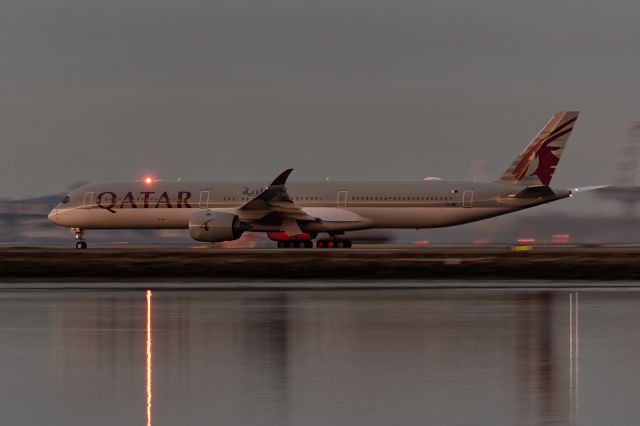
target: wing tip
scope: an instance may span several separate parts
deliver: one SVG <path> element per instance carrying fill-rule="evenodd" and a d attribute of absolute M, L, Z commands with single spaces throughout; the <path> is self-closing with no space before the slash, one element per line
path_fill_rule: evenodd
<path fill-rule="evenodd" d="M 274 180 L 271 184 L 271 186 L 282 185 L 284 185 L 286 182 L 293 169 L 292 168 L 284 171 L 274 179 Z"/>

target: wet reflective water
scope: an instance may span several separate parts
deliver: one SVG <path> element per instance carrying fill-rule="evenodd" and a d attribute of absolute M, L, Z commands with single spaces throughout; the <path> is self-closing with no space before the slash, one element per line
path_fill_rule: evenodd
<path fill-rule="evenodd" d="M 148 291 L 57 290 L 0 292 L 0 423 L 14 425 L 134 425 L 356 425 L 438 425 L 637 424 L 640 414 L 637 397 L 640 393 L 640 290 L 603 290 L 464 289 L 454 290 L 426 290 L 290 291 Z"/>

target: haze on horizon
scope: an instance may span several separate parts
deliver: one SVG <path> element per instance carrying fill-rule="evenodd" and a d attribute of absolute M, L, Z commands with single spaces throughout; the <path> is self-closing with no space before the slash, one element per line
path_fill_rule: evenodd
<path fill-rule="evenodd" d="M 468 179 L 471 161 L 482 159 L 490 162 L 489 178 L 497 178 L 554 112 L 571 108 L 583 111 L 552 184 L 566 187 L 610 183 L 629 121 L 640 120 L 638 81 L 640 60 L 638 51 L 640 3 L 628 0 L 586 5 L 578 1 L 513 2 L 502 0 L 427 3 L 415 0 L 386 1 L 197 1 L 63 1 L 7 0 L 0 6 L 0 141 L 0 197 L 33 196 L 61 192 L 77 181 L 136 179 L 149 171 L 164 179 L 203 180 L 269 180 L 285 168 L 296 168 L 292 179 L 421 179 L 427 175 L 453 179 Z"/>

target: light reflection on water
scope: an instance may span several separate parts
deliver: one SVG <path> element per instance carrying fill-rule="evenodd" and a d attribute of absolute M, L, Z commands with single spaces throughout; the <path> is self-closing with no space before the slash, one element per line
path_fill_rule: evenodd
<path fill-rule="evenodd" d="M 635 400 L 640 388 L 637 354 L 640 344 L 640 290 L 565 290 L 503 289 L 429 290 L 377 291 L 107 291 L 60 290 L 0 292 L 0 414 L 3 424 L 145 424 L 152 426 L 183 424 L 291 425 L 516 424 L 635 424 L 640 413 Z"/>
<path fill-rule="evenodd" d="M 146 412 L 147 420 L 147 426 L 152 426 L 152 294 L 151 290 L 147 290 L 146 295 L 147 318 L 146 325 L 146 388 L 147 408 Z"/>
<path fill-rule="evenodd" d="M 570 408 L 570 414 L 569 416 L 571 424 L 576 424 L 578 413 L 579 389 L 579 306 L 578 299 L 579 293 L 569 293 L 569 342 L 570 346 L 569 353 L 569 362 L 570 386 L 569 390 Z"/>

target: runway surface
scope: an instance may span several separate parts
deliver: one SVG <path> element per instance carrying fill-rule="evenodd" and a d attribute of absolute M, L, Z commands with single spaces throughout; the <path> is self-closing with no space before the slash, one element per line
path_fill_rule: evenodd
<path fill-rule="evenodd" d="M 468 281 L 491 280 L 503 285 L 534 280 L 547 280 L 549 286 L 571 286 L 570 281 L 613 281 L 612 285 L 634 285 L 640 278 L 640 246 L 578 247 L 556 246 L 517 247 L 503 246 L 434 246 L 418 248 L 407 246 L 355 247 L 351 249 L 221 249 L 208 246 L 175 245 L 95 245 L 86 251 L 60 246 L 36 247 L 0 247 L 0 282 L 9 283 L 23 282 L 78 283 L 156 283 L 160 287 L 172 282 L 210 283 L 225 286 L 255 288 L 258 281 L 266 281 L 265 287 L 307 288 L 306 281 L 311 286 L 350 287 L 375 286 L 411 287 L 438 286 L 451 280 Z"/>

